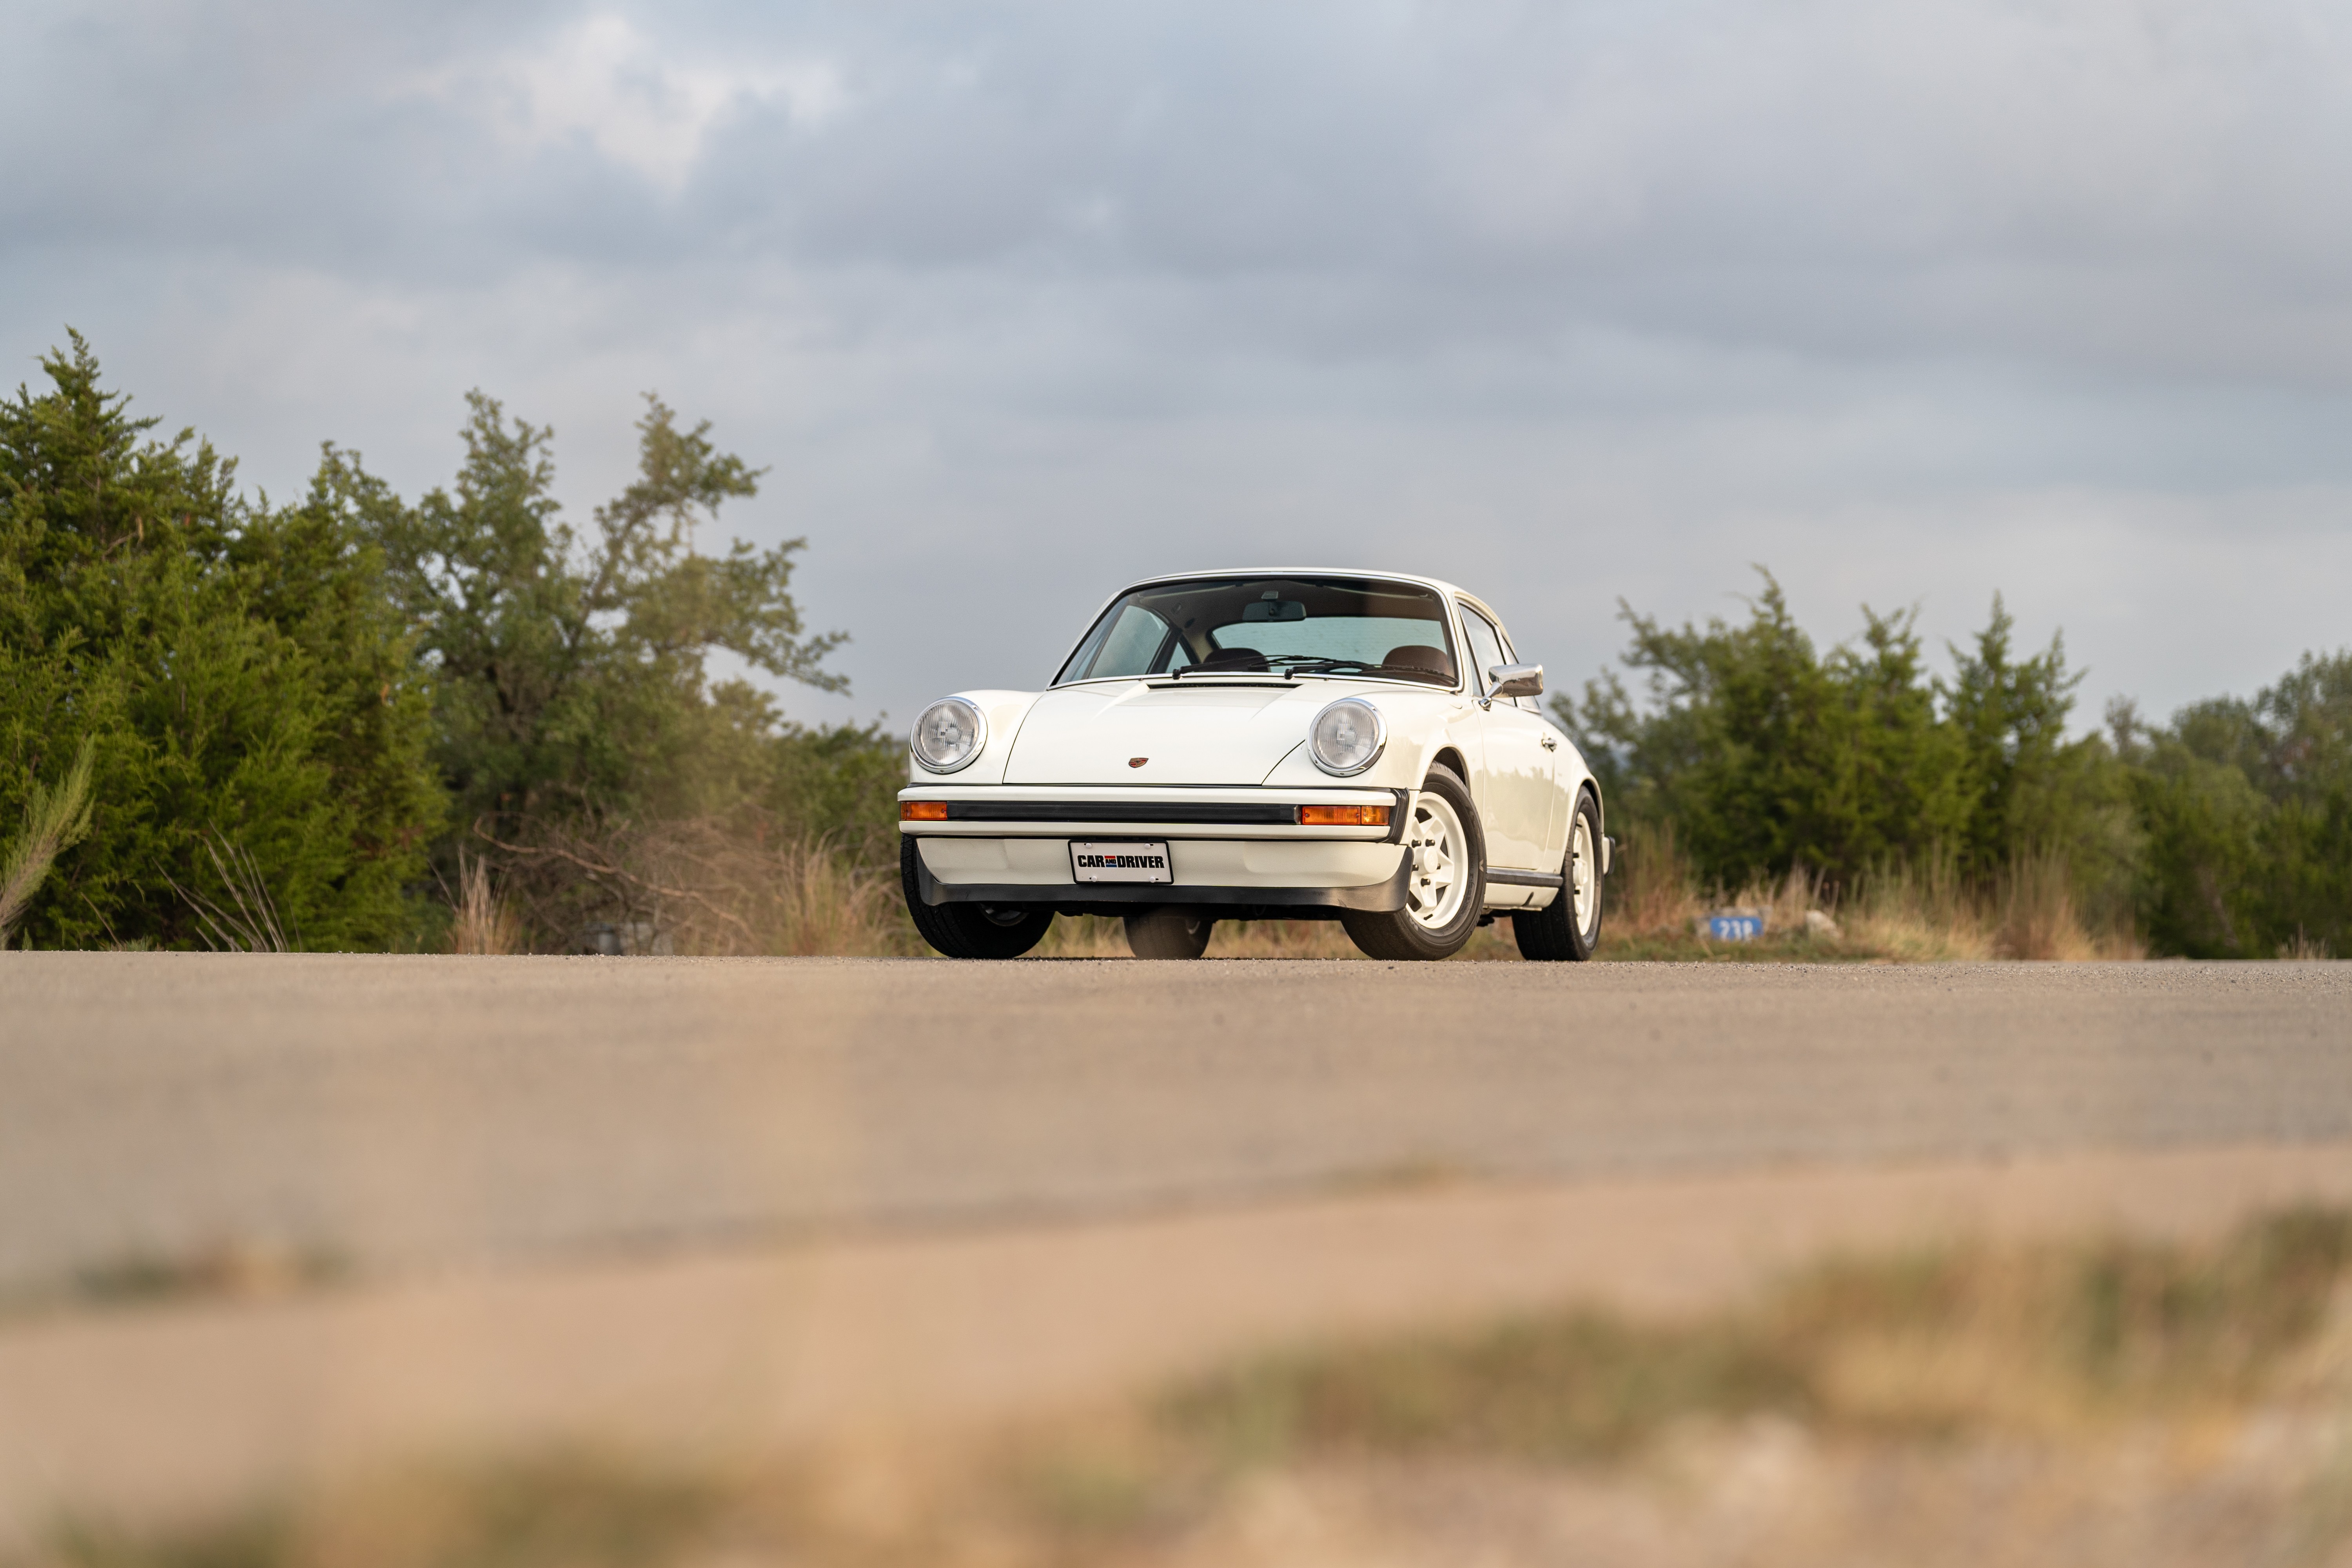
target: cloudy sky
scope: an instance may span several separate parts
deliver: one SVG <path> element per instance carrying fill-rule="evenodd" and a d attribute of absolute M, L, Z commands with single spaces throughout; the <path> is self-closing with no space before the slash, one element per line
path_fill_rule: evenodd
<path fill-rule="evenodd" d="M 637 394 L 653 388 L 772 474 L 727 522 L 749 538 L 808 537 L 799 589 L 815 624 L 848 629 L 852 697 L 790 696 L 799 717 L 907 717 L 942 689 L 1040 682 L 1106 593 L 1147 572 L 1253 563 L 1345 563 L 1446 574 L 1493 598 L 1526 651 L 1573 685 L 1623 647 L 1616 600 L 1675 618 L 1738 613 L 1755 562 L 1773 568 L 1817 635 L 1853 633 L 1859 604 L 1917 606 L 1932 637 L 1964 637 L 2000 589 L 2034 642 L 2063 626 L 2090 720 L 2116 693 L 2153 710 L 2273 679 L 2304 648 L 2352 645 L 2352 8 L 2312 0 L 1706 0 L 875 5 L 14 0 L 0 26 L 0 342 L 20 380 L 72 323 L 145 412 L 205 431 L 273 492 L 296 489 L 331 437 L 410 493 L 449 478 L 467 387 L 557 428 L 563 493 L 578 520 L 627 478 Z"/>

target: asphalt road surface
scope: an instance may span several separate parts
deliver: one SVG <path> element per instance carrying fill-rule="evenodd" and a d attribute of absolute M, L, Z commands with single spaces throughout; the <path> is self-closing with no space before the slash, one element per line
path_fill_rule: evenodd
<path fill-rule="evenodd" d="M 873 1227 L 1023 1223 L 1463 1176 L 1560 1179 L 2111 1150 L 2352 1142 L 2352 964 L 1834 967 L 1213 963 L 479 959 L 0 953 L 0 1288 L 44 1289 L 94 1268 L 187 1258 L 229 1244 L 332 1257 L 363 1269 L 422 1270 Z"/>

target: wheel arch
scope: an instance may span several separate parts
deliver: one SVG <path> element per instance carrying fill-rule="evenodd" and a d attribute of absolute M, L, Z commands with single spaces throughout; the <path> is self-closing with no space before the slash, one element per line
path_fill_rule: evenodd
<path fill-rule="evenodd" d="M 1604 878 L 1612 868 L 1614 845 L 1608 836 L 1605 799 L 1599 780 L 1588 768 L 1576 786 L 1577 796 L 1589 793 L 1593 802 L 1597 831 L 1601 840 L 1600 849 Z M 1570 811 L 1575 811 L 1575 802 L 1571 800 Z"/>

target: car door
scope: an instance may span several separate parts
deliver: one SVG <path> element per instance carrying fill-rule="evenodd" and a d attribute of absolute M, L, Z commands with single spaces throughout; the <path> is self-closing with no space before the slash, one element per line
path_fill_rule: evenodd
<path fill-rule="evenodd" d="M 1511 662 L 1500 628 L 1477 610 L 1464 603 L 1460 607 L 1473 665 L 1473 678 L 1481 698 L 1485 763 L 1484 777 L 1473 785 L 1486 838 L 1488 865 L 1505 868 L 1557 872 L 1559 857 L 1549 854 L 1555 781 L 1556 742 L 1548 724 L 1516 700 L 1492 698 L 1492 668 Z"/>
<path fill-rule="evenodd" d="M 1536 866 L 1559 870 L 1564 865 L 1573 803 L 1567 783 L 1573 774 L 1561 765 L 1561 748 L 1569 739 L 1547 711 L 1541 697 L 1523 697 L 1495 701 L 1497 709 L 1507 700 L 1535 721 L 1538 745 L 1546 754 L 1550 784 L 1545 813 L 1547 827 L 1540 839 L 1543 847 Z M 1507 628 L 1497 620 L 1492 621 L 1501 637 L 1505 658 L 1516 663 L 1531 661 L 1517 647 Z"/>

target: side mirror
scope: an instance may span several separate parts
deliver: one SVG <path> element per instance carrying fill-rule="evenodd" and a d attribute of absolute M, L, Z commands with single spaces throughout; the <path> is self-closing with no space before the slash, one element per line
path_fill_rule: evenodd
<path fill-rule="evenodd" d="M 1544 689 L 1544 672 L 1541 664 L 1506 664 L 1493 667 L 1488 671 L 1490 684 L 1489 698 L 1496 699 L 1540 696 Z"/>

